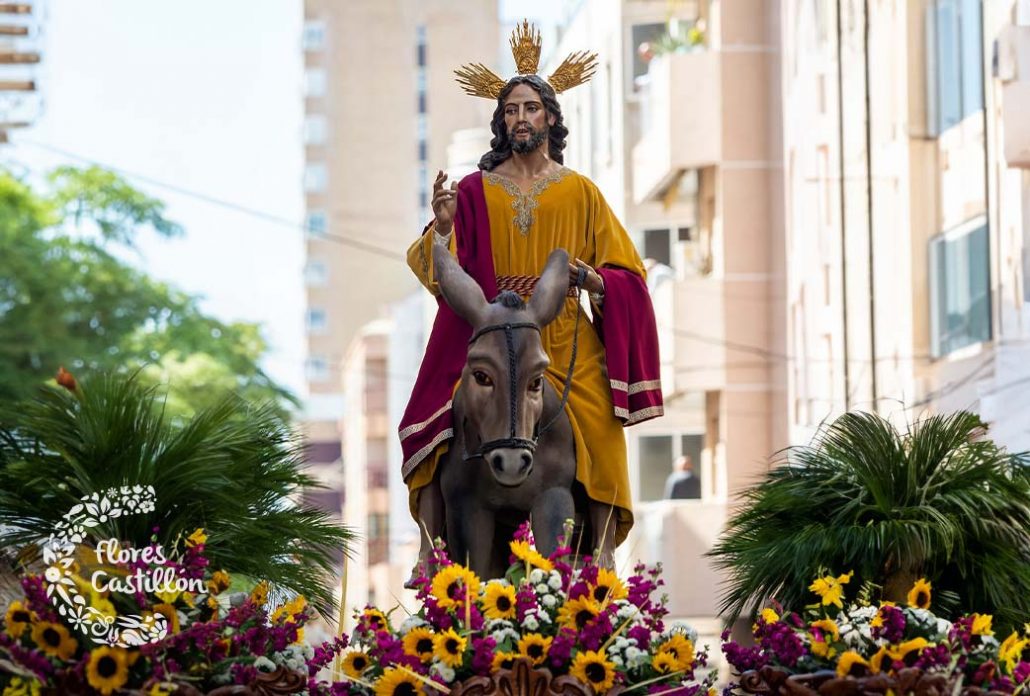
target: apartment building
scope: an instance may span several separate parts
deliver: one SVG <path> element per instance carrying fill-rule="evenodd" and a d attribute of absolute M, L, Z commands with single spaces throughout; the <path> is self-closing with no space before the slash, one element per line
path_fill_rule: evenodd
<path fill-rule="evenodd" d="M 39 117 L 42 107 L 42 99 L 39 89 L 39 68 L 42 62 L 41 39 L 46 7 L 42 0 L 32 2 L 0 2 L 0 143 L 7 142 L 8 133 L 12 130 L 29 126 Z"/>

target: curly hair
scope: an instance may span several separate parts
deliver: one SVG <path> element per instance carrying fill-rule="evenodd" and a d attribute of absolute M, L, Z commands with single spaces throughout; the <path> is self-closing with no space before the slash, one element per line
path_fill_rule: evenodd
<path fill-rule="evenodd" d="M 566 138 L 569 132 L 564 125 L 560 106 L 553 88 L 543 79 L 536 75 L 518 75 L 509 80 L 498 96 L 498 102 L 491 121 L 491 130 L 494 136 L 490 142 L 491 150 L 483 155 L 478 166 L 480 170 L 490 171 L 512 156 L 512 149 L 504 119 L 504 102 L 516 86 L 522 84 L 528 85 L 539 93 L 544 107 L 548 114 L 555 118 L 555 124 L 549 127 L 548 135 L 549 157 L 559 164 L 563 164 L 563 151 L 566 145 Z"/>

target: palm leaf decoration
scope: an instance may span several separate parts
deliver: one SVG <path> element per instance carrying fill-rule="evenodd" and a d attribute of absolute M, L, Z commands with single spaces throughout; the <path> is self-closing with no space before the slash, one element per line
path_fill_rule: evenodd
<path fill-rule="evenodd" d="M 735 619 L 743 611 L 754 612 L 770 597 L 798 609 L 815 599 L 806 587 L 825 569 L 838 574 L 855 570 L 854 587 L 868 581 L 881 587 L 884 598 L 903 604 L 914 580 L 925 576 L 933 582 L 935 610 L 989 612 L 1002 625 L 1021 625 L 1030 615 L 1030 456 L 1009 454 L 984 437 L 986 427 L 973 412 L 929 416 L 900 433 L 889 421 L 872 413 L 848 413 L 821 429 L 811 445 L 786 449 L 763 480 L 743 494 L 744 504 L 709 555 L 729 574 L 722 609 Z"/>
<path fill-rule="evenodd" d="M 68 389 L 46 388 L 34 399 L 0 415 L 0 550 L 16 550 L 23 556 L 51 533 L 55 524 L 84 495 L 120 485 L 153 485 L 157 494 L 157 509 L 153 514 L 119 517 L 96 529 L 100 538 L 116 537 L 140 546 L 149 542 L 157 526 L 157 541 L 169 548 L 200 526 L 207 532 L 206 554 L 212 566 L 255 579 L 267 579 L 275 588 L 305 594 L 324 616 L 334 608 L 335 569 L 355 535 L 335 522 L 324 511 L 295 502 L 303 491 L 319 485 L 303 471 L 303 448 L 273 403 L 259 408 L 231 394 L 184 423 L 165 415 L 158 393 L 139 384 L 135 377 L 99 374 Z"/>

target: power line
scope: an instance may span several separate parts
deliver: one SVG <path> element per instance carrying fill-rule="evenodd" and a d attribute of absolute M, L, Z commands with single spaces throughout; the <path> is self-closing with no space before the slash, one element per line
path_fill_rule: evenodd
<path fill-rule="evenodd" d="M 219 198 L 145 175 L 101 162 L 57 147 L 25 139 L 18 139 L 17 143 L 27 145 L 80 162 L 110 170 L 129 178 L 185 196 L 282 226 L 302 231 L 315 238 L 337 243 L 397 261 L 406 263 L 406 256 L 395 250 L 388 249 L 343 235 L 324 232 L 315 229 L 306 224 Z"/>

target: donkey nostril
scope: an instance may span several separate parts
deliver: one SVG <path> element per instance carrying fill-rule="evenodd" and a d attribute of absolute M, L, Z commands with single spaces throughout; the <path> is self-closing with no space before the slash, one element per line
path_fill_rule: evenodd
<path fill-rule="evenodd" d="M 526 472 L 532 464 L 532 456 L 528 453 L 523 453 L 521 456 L 521 460 L 520 473 Z"/>
<path fill-rule="evenodd" d="M 502 472 L 503 468 L 503 459 L 500 454 L 496 454 L 491 457 L 491 464 L 494 470 L 498 472 Z"/>

